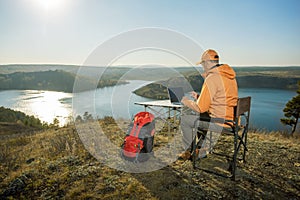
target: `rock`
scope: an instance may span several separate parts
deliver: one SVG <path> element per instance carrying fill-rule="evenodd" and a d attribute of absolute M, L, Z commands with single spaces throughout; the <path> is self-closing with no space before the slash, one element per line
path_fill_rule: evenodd
<path fill-rule="evenodd" d="M 298 162 L 294 163 L 295 168 L 296 167 L 300 167 L 300 163 L 296 163 Z"/>
<path fill-rule="evenodd" d="M 35 159 L 36 158 L 31 158 L 27 160 L 26 163 L 27 164 L 28 164 L 32 163 Z"/>
<path fill-rule="evenodd" d="M 24 175 L 21 176 L 15 179 L 10 183 L 8 188 L 3 192 L 2 196 L 5 198 L 5 197 L 14 196 L 19 194 L 24 191 L 24 190 L 26 187 L 26 181 L 28 178 Z"/>
<path fill-rule="evenodd" d="M 114 192 L 116 189 L 113 185 L 109 185 L 99 191 L 98 193 L 101 194 L 106 194 Z"/>

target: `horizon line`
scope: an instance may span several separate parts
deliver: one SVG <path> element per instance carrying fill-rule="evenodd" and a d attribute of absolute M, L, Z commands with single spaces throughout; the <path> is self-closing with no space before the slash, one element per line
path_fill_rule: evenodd
<path fill-rule="evenodd" d="M 96 66 L 98 65 L 91 66 L 87 66 L 76 64 L 70 64 L 52 63 L 11 63 L 9 64 L 0 64 L 0 68 L 2 66 L 16 66 L 14 65 L 29 66 L 29 65 L 36 66 L 48 65 L 53 66 L 64 66 L 85 67 L 131 67 L 138 66 L 142 66 L 144 65 L 138 64 L 131 64 L 125 65 L 127 64 L 122 65 L 118 65 L 102 66 Z M 231 65 L 229 66 L 236 67 L 300 67 L 300 63 L 299 65 Z M 200 65 L 169 65 L 166 67 L 200 67 Z M 145 67 L 151 67 L 151 64 L 145 64 Z M 157 66 L 153 66 L 153 68 L 158 68 Z"/>

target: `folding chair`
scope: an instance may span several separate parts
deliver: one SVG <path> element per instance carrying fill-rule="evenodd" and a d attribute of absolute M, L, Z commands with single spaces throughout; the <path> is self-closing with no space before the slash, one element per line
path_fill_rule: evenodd
<path fill-rule="evenodd" d="M 210 145 L 209 151 L 213 154 L 211 145 L 212 139 L 212 132 L 214 131 L 202 129 L 200 127 L 196 127 L 197 120 L 201 120 L 208 121 L 215 123 L 221 123 L 229 125 L 230 128 L 223 129 L 221 134 L 228 134 L 234 136 L 234 150 L 231 161 L 229 166 L 229 170 L 232 174 L 228 177 L 235 181 L 237 156 L 242 145 L 243 147 L 243 152 L 242 159 L 244 163 L 246 155 L 247 147 L 247 136 L 248 128 L 249 124 L 250 112 L 251 97 L 244 97 L 238 99 L 237 105 L 234 109 L 234 120 L 219 119 L 213 118 L 208 119 L 204 119 L 200 117 L 195 121 L 195 126 L 193 130 L 193 135 L 197 135 L 193 141 L 192 146 L 192 159 L 194 170 L 196 167 L 196 149 L 203 141 L 209 132 L 210 138 L 209 137 Z"/>

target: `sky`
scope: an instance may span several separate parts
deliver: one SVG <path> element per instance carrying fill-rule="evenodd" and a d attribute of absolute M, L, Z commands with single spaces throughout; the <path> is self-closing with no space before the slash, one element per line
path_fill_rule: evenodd
<path fill-rule="evenodd" d="M 218 51 L 222 63 L 227 63 L 233 66 L 300 66 L 300 0 L 178 0 L 48 0 L 0 0 L 0 64 L 67 64 L 82 65 L 97 48 L 108 41 L 112 40 L 117 36 L 133 30 L 154 27 L 171 31 L 185 36 L 196 43 L 204 49 L 212 48 Z M 155 51 L 146 50 L 133 52 L 120 56 L 111 62 L 117 65 L 152 63 L 175 65 L 185 65 L 182 59 L 167 52 L 159 53 Z M 174 45 L 180 48 L 182 43 L 174 41 Z M 121 49 L 127 41 L 119 42 Z M 198 57 L 202 56 L 200 51 Z"/>

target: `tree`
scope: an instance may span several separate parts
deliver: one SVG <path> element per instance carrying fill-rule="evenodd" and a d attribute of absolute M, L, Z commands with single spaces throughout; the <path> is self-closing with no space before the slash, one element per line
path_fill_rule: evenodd
<path fill-rule="evenodd" d="M 93 116 L 86 111 L 83 116 L 83 120 L 86 122 L 91 121 L 93 120 Z"/>
<path fill-rule="evenodd" d="M 286 118 L 282 118 L 281 121 L 283 124 L 288 125 L 292 127 L 292 130 L 291 135 L 292 133 L 293 135 L 296 130 L 297 125 L 299 117 L 300 117 L 300 81 L 298 81 L 298 88 L 297 93 L 298 95 L 294 97 L 289 101 L 287 102 L 286 106 L 283 110 L 285 117 L 288 117 Z"/>
<path fill-rule="evenodd" d="M 56 118 L 54 118 L 53 121 L 52 125 L 51 123 L 52 127 L 59 127 L 59 123 L 60 123 L 58 119 Z"/>
<path fill-rule="evenodd" d="M 82 121 L 83 123 L 83 120 L 81 116 L 79 115 L 78 115 L 75 120 L 75 122 L 81 123 Z"/>

